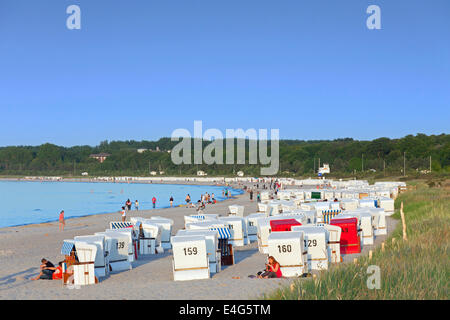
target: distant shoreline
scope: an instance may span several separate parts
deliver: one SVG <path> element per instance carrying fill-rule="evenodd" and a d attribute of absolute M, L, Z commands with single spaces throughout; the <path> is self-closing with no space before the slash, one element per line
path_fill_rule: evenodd
<path fill-rule="evenodd" d="M 97 183 L 95 182 L 104 183 L 124 183 L 161 184 L 172 184 L 195 185 L 226 186 L 230 187 L 239 183 L 256 183 L 256 178 L 251 178 L 240 177 L 238 182 L 237 178 L 215 177 L 206 178 L 204 177 L 163 177 L 159 178 L 143 177 L 95 177 L 77 178 L 54 176 L 47 176 L 43 177 L 37 176 L 25 176 L 23 177 L 0 177 L 0 181 L 18 181 L 41 182 L 82 182 Z"/>
<path fill-rule="evenodd" d="M 0 182 L 62 182 L 85 183 L 105 183 L 134 184 L 153 184 L 176 185 L 208 186 L 213 187 L 221 187 L 233 189 L 233 190 L 238 192 L 238 194 L 226 199 L 221 200 L 217 199 L 217 202 L 223 202 L 229 200 L 236 199 L 236 197 L 244 194 L 245 190 L 240 186 L 233 184 L 234 185 L 216 184 L 211 184 L 211 182 L 193 181 L 157 181 L 153 182 L 145 181 L 115 181 L 93 180 L 90 178 L 62 178 L 57 180 L 51 179 L 36 179 L 14 178 L 0 178 Z M 58 222 L 58 218 L 53 220 L 45 221 L 37 223 L 27 223 L 14 225 L 12 226 L 0 227 L 0 231 L 9 228 L 21 227 L 25 226 L 40 225 L 51 223 Z M 101 212 L 72 217 L 65 218 L 65 220 L 69 220 L 101 215 L 117 214 L 118 211 L 114 212 Z M 157 207 L 162 210 L 172 208 L 169 206 L 165 207 Z M 155 210 L 153 209 L 139 210 L 142 212 Z"/>

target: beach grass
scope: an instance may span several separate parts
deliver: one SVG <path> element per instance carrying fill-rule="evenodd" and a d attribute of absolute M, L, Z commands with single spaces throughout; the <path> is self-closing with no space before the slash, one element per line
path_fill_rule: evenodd
<path fill-rule="evenodd" d="M 399 208 L 402 201 L 404 205 L 404 211 L 407 228 L 407 241 L 402 240 L 402 222 L 398 223 L 396 228 L 386 241 L 384 251 L 380 246 L 373 251 L 372 260 L 367 256 L 358 257 L 357 263 L 341 264 L 321 273 L 318 278 L 297 279 L 289 286 L 281 288 L 263 297 L 264 299 L 287 300 L 356 300 L 379 299 L 383 300 L 440 299 L 447 300 L 449 296 L 450 262 L 449 255 L 450 221 L 450 187 L 432 188 L 423 183 L 419 183 L 415 190 L 402 193 L 396 200 L 395 205 L 396 211 L 393 217 L 400 220 Z M 368 267 L 372 265 L 379 266 L 381 275 L 380 289 L 369 289 L 367 283 L 369 276 Z"/>

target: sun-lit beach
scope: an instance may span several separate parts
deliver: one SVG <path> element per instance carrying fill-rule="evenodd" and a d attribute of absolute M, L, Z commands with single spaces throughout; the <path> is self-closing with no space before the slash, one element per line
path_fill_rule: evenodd
<path fill-rule="evenodd" d="M 23 300 L 38 300 L 37 311 L 51 300 L 45 311 L 52 316 L 81 316 L 86 299 L 102 317 L 130 317 L 142 311 L 153 317 L 162 309 L 164 317 L 183 319 L 253 317 L 258 319 L 305 315 L 305 310 L 329 319 L 344 312 L 366 316 L 371 310 L 382 316 L 382 306 L 357 313 L 340 300 L 449 300 L 450 188 L 450 0 L 297 1 L 289 0 L 206 1 L 103 0 L 35 1 L 0 0 L 0 108 L 2 119 L 0 138 L 0 299 L 16 306 L 4 310 L 33 310 L 21 306 Z M 61 313 L 52 308 L 57 300 L 64 306 Z M 120 307 L 118 300 L 140 300 Z M 320 304 L 307 304 L 304 300 L 320 300 Z M 409 311 L 423 306 L 412 303 Z"/>
<path fill-rule="evenodd" d="M 76 236 L 93 234 L 107 228 L 110 221 L 120 220 L 117 212 L 109 214 L 95 215 L 67 220 L 64 232 L 59 232 L 57 222 L 20 226 L 0 229 L 1 279 L 1 287 L 0 296 L 4 299 L 94 299 L 99 296 L 105 299 L 248 299 L 260 297 L 273 291 L 283 284 L 288 284 L 294 278 L 274 279 L 268 280 L 252 279 L 247 276 L 254 274 L 264 266 L 267 256 L 259 252 L 257 241 L 241 247 L 235 247 L 235 265 L 221 267 L 222 271 L 205 280 L 173 281 L 172 264 L 173 257 L 171 249 L 159 255 L 141 256 L 133 264 L 132 270 L 115 273 L 101 279 L 99 284 L 71 290 L 57 281 L 34 281 L 30 280 L 39 272 L 38 264 L 41 258 L 45 257 L 54 263 L 64 258 L 60 252 L 63 240 L 72 238 Z M 177 230 L 184 229 L 184 216 L 195 214 L 197 209 L 182 207 L 160 209 L 129 211 L 127 219 L 136 216 L 147 218 L 155 215 L 173 219 L 174 223 L 172 234 L 176 234 Z M 247 214 L 258 211 L 256 200 L 250 202 L 248 192 L 207 207 L 203 212 L 226 216 L 230 213 L 228 206 L 232 204 L 243 205 Z M 376 237 L 374 246 L 364 246 L 361 254 L 366 254 L 387 237 L 385 236 Z M 393 231 L 397 221 L 387 217 L 387 231 Z M 245 186 L 253 187 L 256 183 L 244 182 L 230 185 L 236 188 Z M 344 262 L 350 262 L 360 254 L 344 255 Z"/>

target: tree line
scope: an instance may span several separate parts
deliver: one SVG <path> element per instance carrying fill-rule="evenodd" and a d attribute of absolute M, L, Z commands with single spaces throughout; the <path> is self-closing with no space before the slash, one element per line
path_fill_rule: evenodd
<path fill-rule="evenodd" d="M 97 146 L 83 146 L 65 147 L 47 143 L 37 146 L 16 146 L 0 147 L 0 175 L 56 175 L 79 176 L 85 171 L 91 176 L 118 175 L 149 176 L 151 171 L 164 171 L 164 175 L 193 176 L 199 170 L 205 171 L 208 175 L 232 176 L 242 170 L 246 176 L 259 176 L 260 165 L 250 165 L 247 158 L 246 164 L 224 165 L 217 164 L 211 165 L 175 165 L 171 160 L 170 150 L 179 142 L 166 138 L 162 138 L 157 141 L 103 141 Z M 373 172 L 389 174 L 401 174 L 405 165 L 407 173 L 429 170 L 436 172 L 450 173 L 450 134 L 434 135 L 416 134 L 418 135 L 409 135 L 399 139 L 379 138 L 371 141 L 361 141 L 350 138 L 331 140 L 280 140 L 279 145 L 280 165 L 279 176 L 316 176 L 319 165 L 326 163 L 330 165 L 332 175 L 345 175 L 366 172 Z M 102 163 L 89 155 L 107 152 L 110 156 Z M 149 149 L 139 154 L 136 149 Z M 245 140 L 247 153 L 249 141 Z M 203 141 L 204 146 L 209 145 L 209 141 Z"/>

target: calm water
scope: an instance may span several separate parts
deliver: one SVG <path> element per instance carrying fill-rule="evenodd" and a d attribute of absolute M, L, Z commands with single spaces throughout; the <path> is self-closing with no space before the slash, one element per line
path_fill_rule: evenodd
<path fill-rule="evenodd" d="M 151 184 L 96 183 L 78 182 L 24 182 L 0 181 L 0 198 L 1 202 L 0 221 L 0 227 L 4 227 L 53 221 L 57 221 L 61 210 L 65 211 L 65 218 L 77 217 L 102 213 L 107 213 L 119 211 L 127 199 L 131 199 L 133 211 L 135 199 L 139 200 L 139 209 L 152 209 L 151 199 L 154 195 L 157 199 L 156 208 L 162 208 L 169 207 L 170 196 L 174 197 L 174 205 L 184 204 L 186 195 L 190 193 L 191 199 L 195 202 L 200 199 L 201 194 L 206 192 L 210 194 L 214 193 L 217 200 L 223 200 L 222 193 L 224 187 L 208 186 Z M 240 190 L 229 189 L 233 195 L 240 194 Z"/>

